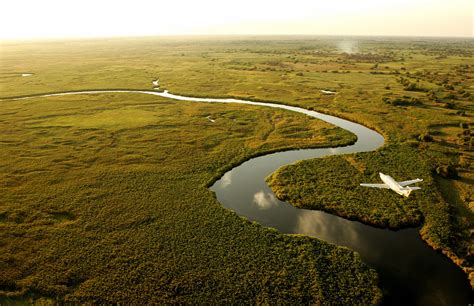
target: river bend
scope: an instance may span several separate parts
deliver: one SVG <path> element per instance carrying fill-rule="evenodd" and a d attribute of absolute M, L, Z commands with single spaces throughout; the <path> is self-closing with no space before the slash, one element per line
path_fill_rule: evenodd
<path fill-rule="evenodd" d="M 252 221 L 256 221 L 265 226 L 275 228 L 283 233 L 309 235 L 338 245 L 347 247 L 359 253 L 364 261 L 374 267 L 380 275 L 382 289 L 386 295 L 384 305 L 468 305 L 471 293 L 471 289 L 464 272 L 442 254 L 434 251 L 420 239 L 417 227 L 395 231 L 377 228 L 354 221 L 347 220 L 324 212 L 297 208 L 285 202 L 278 200 L 265 181 L 266 177 L 281 167 L 300 160 L 333 155 L 372 151 L 384 145 L 384 138 L 379 133 L 359 124 L 340 118 L 297 107 L 273 103 L 249 101 L 237 99 L 201 98 L 176 95 L 166 92 L 131 90 L 95 90 L 90 91 L 65 92 L 17 98 L 17 100 L 33 98 L 83 94 L 116 93 L 137 93 L 155 95 L 174 100 L 213 103 L 235 103 L 285 109 L 319 119 L 352 132 L 357 136 L 357 141 L 352 145 L 342 147 L 294 150 L 269 154 L 251 159 L 225 173 L 210 189 L 215 192 L 218 200 L 223 206 Z"/>

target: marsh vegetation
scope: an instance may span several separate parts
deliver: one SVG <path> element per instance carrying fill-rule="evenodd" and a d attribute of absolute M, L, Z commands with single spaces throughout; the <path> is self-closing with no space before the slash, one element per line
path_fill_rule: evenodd
<path fill-rule="evenodd" d="M 224 105 L 191 105 L 154 98 L 117 94 L 107 95 L 46 98 L 2 102 L 0 143 L 1 167 L 0 227 L 1 231 L 0 289 L 3 297 L 33 293 L 75 301 L 118 302 L 187 302 L 191 301 L 252 302 L 292 301 L 296 302 L 375 303 L 381 300 L 374 273 L 353 253 L 309 238 L 286 236 L 245 221 L 220 206 L 206 187 L 227 168 L 258 154 L 283 149 L 353 142 L 351 135 L 317 121 L 279 111 Z M 473 277 L 472 130 L 474 67 L 472 40 L 396 39 L 360 39 L 354 54 L 338 48 L 341 38 L 256 37 L 237 40 L 232 38 L 181 40 L 177 38 L 146 38 L 85 41 L 4 43 L 0 60 L 0 98 L 76 90 L 101 89 L 152 89 L 152 81 L 159 79 L 160 88 L 191 96 L 233 97 L 283 103 L 335 114 L 377 129 L 385 135 L 389 146 L 377 152 L 303 162 L 279 173 L 292 173 L 283 180 L 291 185 L 296 176 L 308 179 L 290 190 L 280 181 L 278 186 L 291 198 L 298 198 L 298 205 L 316 205 L 305 195 L 323 183 L 317 208 L 382 226 L 398 227 L 422 223 L 421 237 L 436 249 L 441 250 Z M 379 166 L 400 179 L 418 174 L 427 181 L 423 190 L 406 201 L 391 195 L 364 190 L 371 205 L 369 209 L 356 190 L 336 184 L 342 173 L 329 171 L 336 166 L 362 180 L 374 180 Z M 312 168 L 331 176 L 326 183 L 315 177 Z M 411 162 L 404 172 L 395 162 Z M 326 96 L 321 90 L 338 93 Z"/>
<path fill-rule="evenodd" d="M 227 166 L 268 151 L 286 149 L 288 145 L 304 147 L 325 145 L 338 138 L 341 144 L 352 141 L 352 134 L 327 124 L 285 111 L 271 110 L 255 107 L 174 102 L 161 98 L 122 93 L 42 98 L 5 102 L 2 110 L 1 191 L 1 295 L 12 299 L 33 293 L 37 295 L 74 301 L 103 302 L 178 302 L 327 301 L 375 303 L 380 298 L 376 274 L 351 251 L 315 239 L 288 237 L 244 220 L 221 207 L 206 186 Z M 214 123 L 205 118 L 210 114 L 216 119 Z"/>
<path fill-rule="evenodd" d="M 423 206 L 429 207 L 435 200 L 431 196 L 436 189 L 432 181 L 424 181 L 423 190 L 412 194 L 409 200 L 401 197 L 389 189 L 385 190 L 370 189 L 359 186 L 360 182 L 380 182 L 379 172 L 389 173 L 400 181 L 409 177 L 430 177 L 430 170 L 410 147 L 399 148 L 392 146 L 388 146 L 375 152 L 330 157 L 308 161 L 303 161 L 280 169 L 267 178 L 268 183 L 279 199 L 287 201 L 301 208 L 323 210 L 350 219 L 358 220 L 362 222 L 380 227 L 398 228 L 419 225 L 423 215 L 419 209 Z"/>

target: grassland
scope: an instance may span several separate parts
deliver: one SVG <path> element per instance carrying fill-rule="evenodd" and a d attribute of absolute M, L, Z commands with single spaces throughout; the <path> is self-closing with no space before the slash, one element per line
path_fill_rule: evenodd
<path fill-rule="evenodd" d="M 350 302 L 375 303 L 380 299 L 376 273 L 363 263 L 355 252 L 314 239 L 286 236 L 243 219 L 222 207 L 206 187 L 224 168 L 258 154 L 290 146 L 303 147 L 351 142 L 353 135 L 319 121 L 285 111 L 230 105 L 173 102 L 162 98 L 133 94 L 101 94 L 97 95 L 41 98 L 3 102 L 1 111 L 0 190 L 1 195 L 0 218 L 0 295 L 4 298 L 22 298 L 29 295 L 63 299 L 67 301 L 107 303 L 176 302 L 289 302 L 346 303 Z M 288 127 L 299 127 L 290 133 Z M 211 115 L 215 122 L 208 121 Z"/>
<path fill-rule="evenodd" d="M 399 228 L 418 225 L 423 221 L 421 236 L 436 248 L 442 250 L 441 246 L 449 246 L 451 251 L 455 249 L 461 254 L 468 255 L 470 250 L 469 236 L 463 236 L 468 220 L 472 220 L 472 212 L 464 208 L 462 217 L 465 223 L 461 223 L 454 220 L 453 208 L 443 199 L 429 164 L 419 154 L 417 150 L 407 145 L 389 145 L 373 153 L 361 153 L 343 156 L 337 156 L 300 162 L 280 169 L 268 178 L 268 182 L 278 197 L 303 208 L 324 210 L 344 217 L 380 227 Z M 391 174 L 395 179 L 402 180 L 412 177 L 423 177 L 422 190 L 414 192 L 408 199 L 402 197 L 390 190 L 381 190 L 364 188 L 358 185 L 362 182 L 380 182 L 378 171 Z M 446 252 L 460 265 L 468 266 L 468 262 L 461 260 L 451 253 Z M 458 208 L 463 205 L 458 203 Z"/>
<path fill-rule="evenodd" d="M 363 153 L 341 156 L 335 156 L 307 161 L 303 161 L 280 169 L 266 179 L 278 198 L 282 199 L 302 208 L 322 210 L 351 219 L 357 220 L 380 227 L 398 228 L 419 225 L 423 216 L 429 216 L 430 212 L 439 212 L 447 209 L 442 206 L 432 204 L 439 202 L 433 196 L 437 189 L 434 183 L 430 178 L 430 170 L 419 156 L 416 151 L 409 147 L 387 146 L 375 153 Z M 389 173 L 400 180 L 409 176 L 414 177 L 428 177 L 428 181 L 424 181 L 422 191 L 412 194 L 409 200 L 403 198 L 389 190 L 378 190 L 359 187 L 360 182 L 380 182 L 379 172 Z"/>
<path fill-rule="evenodd" d="M 473 202 L 472 139 L 471 135 L 473 104 L 474 66 L 472 40 L 353 38 L 278 37 L 226 38 L 161 38 L 119 39 L 90 41 L 2 43 L 0 71 L 0 96 L 9 97 L 59 91 L 115 88 L 152 89 L 151 81 L 159 77 L 161 88 L 177 93 L 199 96 L 232 96 L 285 103 L 336 114 L 372 127 L 384 134 L 390 147 L 375 153 L 352 156 L 352 160 L 333 158 L 340 168 L 350 170 L 361 179 L 374 181 L 376 168 L 389 161 L 383 152 L 389 152 L 399 161 L 417 160 L 422 167 L 409 166 L 414 172 L 408 174 L 394 165 L 386 165 L 389 174 L 412 177 L 412 173 L 419 173 L 428 182 L 408 206 L 390 195 L 387 202 L 394 216 L 373 214 L 355 201 L 351 208 L 326 200 L 326 207 L 337 207 L 341 215 L 395 227 L 423 221 L 422 236 L 429 244 L 445 253 L 466 271 L 473 280 Z M 296 137 L 282 140 L 276 145 L 264 145 L 268 140 L 261 136 L 248 141 L 236 158 L 229 159 L 227 153 L 218 153 L 228 141 L 229 135 L 214 136 L 208 139 L 210 149 L 216 141 L 222 145 L 215 151 L 217 164 L 193 170 L 196 174 L 206 172 L 206 179 L 199 179 L 199 186 L 205 186 L 223 168 L 259 152 L 292 146 Z M 144 160 L 134 147 L 130 147 L 122 164 L 140 167 Z M 55 118 L 55 124 L 70 125 L 68 120 L 79 121 L 93 133 L 97 118 L 66 119 L 60 116 Z M 114 179 L 134 186 L 145 174 L 130 173 L 128 177 L 120 172 Z M 307 167 L 314 167 L 327 172 L 332 164 L 326 160 L 308 162 Z M 172 178 L 174 193 L 181 193 L 187 180 Z M 180 143 L 170 142 L 167 154 L 181 156 L 182 152 L 174 151 Z M 148 124 L 149 117 L 129 108 L 130 114 Z M 440 211 L 430 210 L 420 194 L 426 195 Z M 364 165 L 373 172 L 361 172 L 352 165 L 354 161 Z M 256 129 L 232 133 L 233 137 L 258 133 Z M 179 207 L 194 201 L 177 198 L 172 201 Z M 21 237 L 12 247 L 28 244 L 30 240 Z M 344 200 L 354 195 L 353 189 L 340 194 Z M 58 164 L 73 168 L 74 163 L 59 159 Z M 91 192 L 88 188 L 78 188 L 68 194 Z M 227 219 L 230 213 L 219 209 L 215 214 Z M 105 137 L 91 147 L 106 141 L 114 144 L 113 137 Z M 191 198 L 197 201 L 207 191 L 203 189 Z M 192 217 L 194 227 L 197 232 L 202 221 Z M 138 225 L 132 224 L 122 232 L 135 231 Z M 336 95 L 324 95 L 321 90 L 335 90 Z M 97 238 L 93 230 L 88 232 L 89 241 Z M 109 112 L 106 117 L 115 118 L 119 110 Z M 112 213 L 109 209 L 100 222 L 105 222 Z M 352 53 L 344 53 L 347 44 L 352 44 Z M 405 219 L 395 221 L 393 217 L 405 213 Z M 102 126 L 114 123 L 105 119 L 99 121 Z M 97 201 L 93 191 L 90 197 L 90 205 Z M 382 206 L 372 206 L 373 212 L 380 212 Z M 36 192 L 46 197 L 50 189 Z M 118 198 L 123 190 L 112 189 Z M 21 73 L 33 73 L 31 77 L 20 77 Z M 125 239 L 117 242 L 121 247 L 129 241 Z M 290 239 L 273 233 L 275 239 Z M 173 138 L 182 134 L 177 130 L 173 130 Z M 38 207 L 51 201 L 50 197 L 41 202 Z M 184 282 L 184 278 L 177 278 L 173 284 Z M 201 144 L 190 140 L 189 147 Z M 174 178 L 177 173 L 161 173 Z M 192 150 L 193 155 L 207 146 Z M 45 141 L 43 149 L 48 149 L 49 141 Z M 140 199 L 143 195 L 137 192 L 133 195 Z M 81 163 L 75 166 L 78 170 L 85 165 Z M 45 271 L 44 279 L 53 274 Z M 205 116 L 215 114 L 212 108 Z M 93 159 L 95 153 L 91 152 L 87 157 Z M 99 183 L 105 180 L 93 176 Z M 97 248 L 92 253 L 103 254 Z M 171 180 L 155 181 L 164 184 Z M 72 264 L 64 262 L 64 269 Z M 306 166 L 299 165 L 304 173 Z M 72 244 L 66 249 L 75 250 Z M 19 203 L 21 196 L 12 203 Z M 327 184 L 331 191 L 335 186 Z M 245 271 L 253 271 L 254 266 Z"/>

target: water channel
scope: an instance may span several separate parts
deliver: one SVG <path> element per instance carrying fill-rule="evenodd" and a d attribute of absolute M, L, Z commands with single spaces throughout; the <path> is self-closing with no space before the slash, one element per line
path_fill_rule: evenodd
<path fill-rule="evenodd" d="M 405 229 L 396 231 L 377 228 L 319 211 L 300 209 L 277 199 L 272 191 L 265 182 L 265 178 L 280 167 L 300 160 L 332 155 L 372 151 L 384 145 L 383 136 L 367 127 L 336 117 L 296 107 L 273 103 L 266 103 L 234 99 L 200 98 L 175 95 L 167 92 L 128 90 L 99 90 L 94 91 L 69 92 L 40 95 L 41 97 L 83 94 L 128 92 L 155 95 L 175 100 L 211 103 L 236 103 L 284 109 L 304 114 L 325 121 L 354 133 L 357 137 L 357 142 L 351 146 L 329 148 L 296 150 L 274 153 L 254 158 L 234 168 L 223 175 L 210 189 L 215 192 L 218 200 L 223 206 L 252 221 L 256 221 L 265 226 L 275 228 L 283 233 L 309 235 L 341 246 L 345 246 L 359 253 L 364 261 L 376 269 L 380 276 L 382 288 L 385 294 L 384 305 L 467 305 L 472 297 L 471 289 L 464 272 L 446 257 L 434 251 L 419 238 L 418 228 Z M 27 99 L 32 97 L 17 98 Z"/>

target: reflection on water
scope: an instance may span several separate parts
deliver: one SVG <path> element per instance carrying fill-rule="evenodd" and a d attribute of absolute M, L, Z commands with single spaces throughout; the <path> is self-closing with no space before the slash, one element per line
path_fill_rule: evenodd
<path fill-rule="evenodd" d="M 253 203 L 255 203 L 259 209 L 266 210 L 276 206 L 278 206 L 278 202 L 279 202 L 276 197 L 273 193 L 265 192 L 262 190 L 258 191 L 260 192 L 255 193 L 253 199 Z"/>
<path fill-rule="evenodd" d="M 221 188 L 225 188 L 231 184 L 232 182 L 232 172 L 226 172 L 223 177 L 220 179 L 221 183 Z"/>
<path fill-rule="evenodd" d="M 294 232 L 312 236 L 350 248 L 360 253 L 364 261 L 377 268 L 385 287 L 391 289 L 392 295 L 387 297 L 387 304 L 400 305 L 412 300 L 414 304 L 425 305 L 462 305 L 467 300 L 469 290 L 463 273 L 441 254 L 435 252 L 424 243 L 418 236 L 418 229 L 407 229 L 399 231 L 393 231 L 374 228 L 360 223 L 350 221 L 318 211 L 302 210 L 296 217 L 297 221 L 294 228 Z"/>
<path fill-rule="evenodd" d="M 357 245 L 360 241 L 359 237 L 360 233 L 347 223 L 351 222 L 341 218 L 331 218 L 322 212 L 313 213 L 315 211 L 306 210 L 302 210 L 297 216 L 297 221 L 294 230 L 294 232 L 316 237 L 326 241 L 331 241 L 335 239 L 332 237 L 338 237 L 338 244 L 346 246 Z"/>

